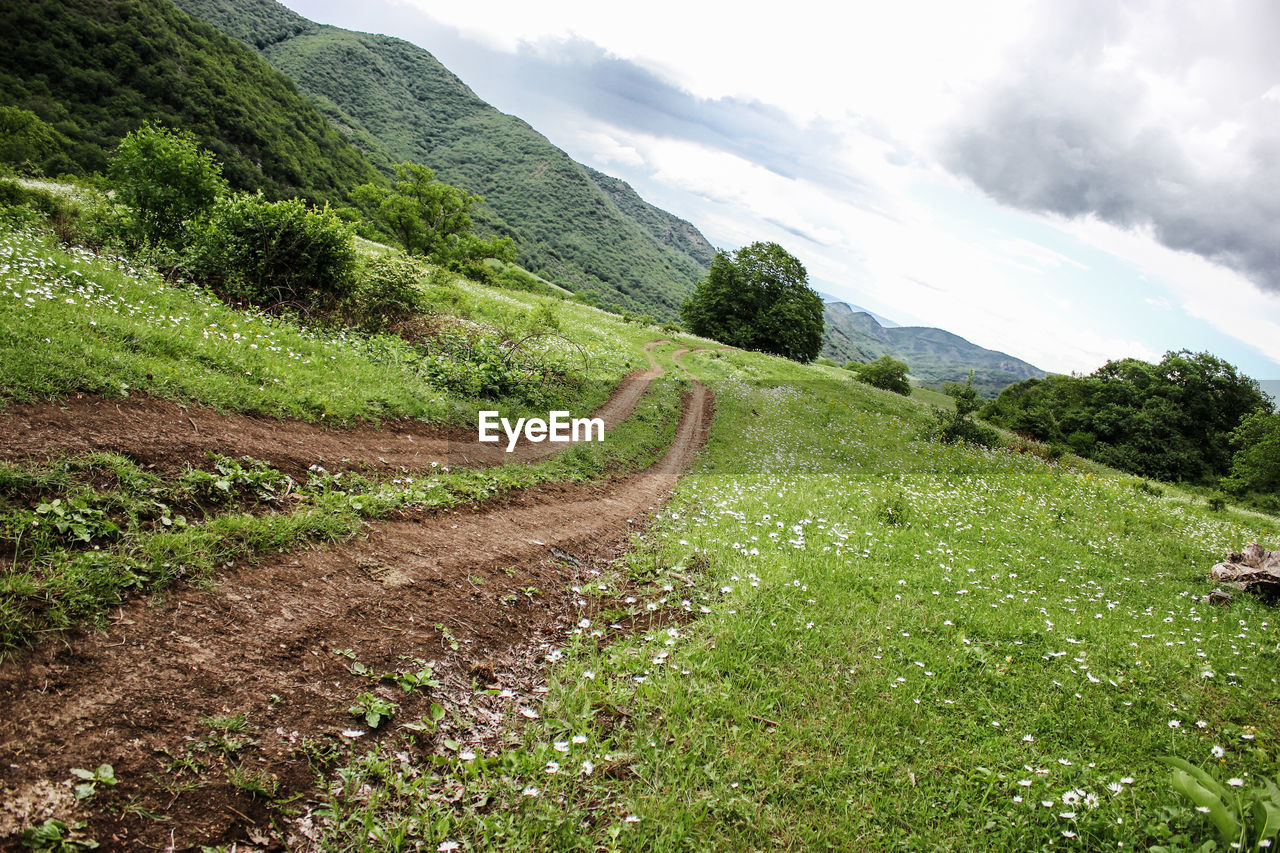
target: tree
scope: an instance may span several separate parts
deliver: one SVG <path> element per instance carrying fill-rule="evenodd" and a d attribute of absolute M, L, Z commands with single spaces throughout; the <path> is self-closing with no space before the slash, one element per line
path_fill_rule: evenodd
<path fill-rule="evenodd" d="M 365 212 L 409 253 L 423 255 L 440 264 L 486 277 L 477 261 L 491 257 L 510 262 L 515 260 L 514 244 L 510 238 L 500 237 L 484 240 L 471 233 L 472 223 L 469 210 L 484 199 L 462 189 L 437 181 L 433 171 L 425 165 L 403 162 L 395 167 L 396 179 L 390 187 L 369 183 L 361 185 L 352 190 L 351 197 Z"/>
<path fill-rule="evenodd" d="M 27 172 L 37 171 L 40 163 L 66 144 L 67 139 L 33 112 L 13 106 L 0 106 L 0 163 L 16 166 Z"/>
<path fill-rule="evenodd" d="M 228 189 L 220 168 L 212 154 L 202 149 L 189 133 L 177 133 L 155 125 L 145 124 L 122 139 L 108 166 L 107 177 L 119 200 L 129 207 L 137 234 L 148 241 L 171 244 L 177 241 L 190 221 L 210 208 Z"/>
<path fill-rule="evenodd" d="M 813 361 L 821 350 L 824 327 L 822 299 L 808 286 L 808 274 L 801 262 L 776 243 L 756 242 L 734 253 L 718 252 L 713 259 L 708 276 L 700 282 L 682 307 L 682 317 L 689 331 L 733 346 L 779 355 L 803 362 Z"/>
<path fill-rule="evenodd" d="M 1257 410 L 1246 416 L 1231 434 L 1232 443 L 1237 448 L 1232 458 L 1230 476 L 1223 481 L 1224 488 L 1238 494 L 1253 492 L 1264 494 L 1280 494 L 1280 414 Z"/>
<path fill-rule="evenodd" d="M 872 386 L 907 396 L 911 394 L 911 387 L 907 379 L 909 368 L 907 363 L 885 355 L 872 362 L 853 366 L 852 369 L 858 380 Z"/>
<path fill-rule="evenodd" d="M 1135 359 L 1113 360 L 1086 377 L 1053 376 L 1008 387 L 983 413 L 990 422 L 1049 443 L 1063 442 L 1082 455 L 1142 476 L 1165 480 L 1211 483 L 1228 472 L 1232 464 L 1232 433 L 1250 413 L 1270 409 L 1256 382 L 1212 354 L 1183 351 L 1168 352 L 1158 365 Z"/>
<path fill-rule="evenodd" d="M 949 382 L 944 385 L 944 392 L 953 398 L 955 406 L 954 411 L 937 410 L 933 434 L 938 440 L 944 443 L 966 442 L 994 448 L 1000 439 L 995 431 L 973 420 L 971 416 L 983 406 L 973 385 L 973 371 L 971 371 L 965 383 Z"/>

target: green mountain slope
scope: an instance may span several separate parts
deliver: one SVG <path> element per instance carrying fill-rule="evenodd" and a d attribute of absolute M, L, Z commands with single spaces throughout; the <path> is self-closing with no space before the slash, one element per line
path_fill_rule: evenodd
<path fill-rule="evenodd" d="M 271 197 L 305 196 L 317 200 L 340 201 L 352 185 L 377 178 L 378 172 L 287 78 L 244 46 L 162 0 L 27 0 L 0 5 L 0 102 L 31 110 L 66 136 L 70 144 L 40 165 L 49 173 L 102 171 L 110 152 L 122 136 L 148 119 L 190 131 L 223 162 L 224 174 L 237 189 L 261 189 Z"/>
<path fill-rule="evenodd" d="M 695 260 L 704 268 L 708 267 L 716 251 L 697 228 L 687 221 L 644 201 L 629 184 L 622 180 L 605 174 L 589 167 L 584 167 L 592 180 L 615 204 L 625 215 L 638 224 L 661 243 L 671 247 Z"/>
<path fill-rule="evenodd" d="M 913 378 L 925 386 L 937 386 L 949 381 L 963 382 L 973 369 L 975 386 L 983 396 L 994 396 L 1009 385 L 1030 378 L 1044 378 L 1045 372 L 1026 362 L 1004 353 L 980 347 L 950 332 L 930 327 L 885 327 L 868 313 L 855 310 L 844 302 L 827 302 L 824 306 L 826 337 L 822 355 L 841 361 L 868 362 L 886 354 L 908 362 Z"/>
<path fill-rule="evenodd" d="M 271 64 L 291 77 L 303 91 L 347 117 L 354 127 L 367 132 L 393 159 L 420 162 L 432 167 L 440 179 L 486 197 L 476 218 L 483 230 L 514 237 L 524 267 L 576 291 L 597 290 L 604 304 L 669 318 L 706 269 L 712 249 L 694 227 L 643 202 L 628 185 L 582 167 L 522 120 L 500 112 L 482 100 L 425 50 L 398 39 L 315 24 L 268 0 L 177 0 L 181 8 L 257 48 Z"/>

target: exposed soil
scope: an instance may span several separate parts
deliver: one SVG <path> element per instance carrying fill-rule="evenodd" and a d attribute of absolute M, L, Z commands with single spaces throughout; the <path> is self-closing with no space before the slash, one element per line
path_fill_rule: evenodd
<path fill-rule="evenodd" d="M 137 393 L 114 401 L 94 395 L 76 394 L 62 401 L 14 406 L 0 414 L 0 460 L 46 459 L 63 454 L 110 451 L 166 472 L 188 465 L 207 467 L 208 452 L 237 457 L 245 455 L 264 460 L 296 477 L 314 463 L 336 470 L 364 465 L 424 469 L 434 463 L 474 467 L 537 460 L 561 451 L 563 444 L 521 442 L 508 454 L 505 438 L 496 444 L 479 442 L 475 426 L 440 426 L 407 419 L 372 425 L 335 429 L 296 420 L 280 420 L 236 414 L 223 414 L 206 407 L 183 405 Z M 607 432 L 631 414 L 651 380 L 663 372 L 650 353 L 653 347 L 669 342 L 656 340 L 645 347 L 651 367 L 626 376 L 615 388 L 606 403 L 591 416 L 603 419 Z"/>
<path fill-rule="evenodd" d="M 515 723 L 533 711 L 545 654 L 574 629 L 581 603 L 568 587 L 594 577 L 603 563 L 619 555 L 650 512 L 662 503 L 704 441 L 711 419 L 711 394 L 698 382 L 685 401 L 672 448 L 648 470 L 605 484 L 528 489 L 499 506 L 427 515 L 371 527 L 366 537 L 348 544 L 282 555 L 257 565 L 232 567 L 211 591 L 185 590 L 159 601 L 125 605 L 104 633 L 75 635 L 0 668 L 0 847 L 17 849 L 17 832 L 50 816 L 89 821 L 85 831 L 106 849 L 171 849 L 247 840 L 270 847 L 289 836 L 268 802 L 228 783 L 227 765 L 272 774 L 284 791 L 308 796 L 316 781 L 304 746 L 347 749 L 343 730 L 369 728 L 346 711 L 360 693 L 372 692 L 401 706 L 394 720 L 353 740 L 360 749 L 440 702 L 471 722 L 468 732 L 447 720 L 434 738 L 450 737 L 494 753 Z M 377 674 L 415 668 L 405 657 L 433 661 L 440 688 L 410 692 L 351 672 L 355 660 Z M 245 713 L 253 742 L 224 759 L 203 716 Z M 111 763 L 120 782 L 78 805 L 71 796 L 71 768 L 91 768 Z M 173 757 L 186 755 L 207 764 L 200 773 L 174 768 Z M 443 749 L 425 733 L 416 746 L 427 753 Z M 632 381 L 633 389 L 659 368 Z M 250 452 L 236 442 L 234 454 Z"/>

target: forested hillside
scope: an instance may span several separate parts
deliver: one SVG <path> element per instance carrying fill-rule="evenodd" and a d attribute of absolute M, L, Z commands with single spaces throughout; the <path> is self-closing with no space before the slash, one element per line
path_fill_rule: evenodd
<path fill-rule="evenodd" d="M 992 397 L 1011 384 L 1028 379 L 1045 377 L 1045 372 L 1030 364 L 1005 353 L 983 348 L 942 329 L 904 326 L 885 327 L 867 312 L 855 311 L 843 302 L 827 302 L 825 306 L 826 340 L 822 354 L 838 361 L 870 362 L 886 354 L 908 362 L 913 378 L 928 387 L 954 381 L 964 382 L 972 369 L 974 387 L 984 396 Z"/>
<path fill-rule="evenodd" d="M 271 64 L 295 80 L 301 89 L 372 136 L 393 159 L 420 162 L 434 169 L 439 179 L 485 197 L 475 217 L 483 230 L 515 238 L 522 266 L 578 291 L 597 291 L 603 305 L 665 317 L 673 317 L 685 295 L 705 272 L 713 251 L 694 227 L 646 204 L 624 183 L 594 175 L 518 118 L 501 113 L 482 100 L 425 50 L 402 40 L 311 23 L 270 0 L 179 0 L 182 8 L 258 49 Z"/>
<path fill-rule="evenodd" d="M 240 43 L 183 13 L 165 0 L 27 0 L 0 5 L 0 103 L 32 111 L 56 131 L 57 141 L 35 165 L 48 174 L 101 172 L 112 149 L 126 133 L 148 120 L 192 132 L 201 144 L 216 154 L 233 188 L 260 190 L 272 197 L 304 196 L 319 201 L 341 201 L 353 185 L 377 178 L 378 172 L 289 80 Z"/>

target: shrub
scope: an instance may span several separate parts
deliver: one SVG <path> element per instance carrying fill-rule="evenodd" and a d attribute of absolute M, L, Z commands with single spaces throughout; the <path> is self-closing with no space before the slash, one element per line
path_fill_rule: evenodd
<path fill-rule="evenodd" d="M 68 217 L 72 215 L 70 207 L 66 201 L 45 190 L 29 188 L 11 180 L 0 180 L 0 219 L 16 227 L 40 225 L 59 217 Z"/>
<path fill-rule="evenodd" d="M 356 255 L 349 226 L 328 209 L 310 209 L 299 199 L 271 202 L 258 195 L 242 194 L 220 200 L 207 218 L 194 228 L 187 268 L 194 278 L 212 287 L 229 300 L 265 307 L 287 304 L 302 308 L 328 307 L 352 293 L 356 286 Z"/>
<path fill-rule="evenodd" d="M 353 314 L 361 327 L 368 331 L 377 331 L 424 311 L 427 306 L 426 296 L 419 284 L 425 272 L 419 265 L 406 257 L 384 256 L 365 261 L 360 272 L 358 286 L 351 299 Z"/>
<path fill-rule="evenodd" d="M 209 209 L 227 189 L 220 167 L 212 154 L 201 149 L 190 133 L 176 133 L 164 128 L 147 124 L 125 136 L 113 155 L 107 170 L 108 184 L 131 213 L 131 225 L 135 236 L 152 243 L 173 244 L 180 242 L 184 231 L 190 222 Z"/>
<path fill-rule="evenodd" d="M 996 431 L 971 419 L 971 415 L 981 407 L 976 391 L 972 386 L 972 372 L 965 383 L 946 383 L 945 392 L 954 398 L 956 406 L 954 413 L 940 410 L 936 413 L 936 423 L 932 431 L 932 437 L 944 443 L 966 442 L 992 448 L 1000 441 Z"/>
<path fill-rule="evenodd" d="M 854 367 L 853 372 L 858 380 L 876 387 L 906 396 L 910 395 L 911 387 L 907 379 L 909 368 L 907 363 L 885 355 L 872 362 Z"/>
<path fill-rule="evenodd" d="M 46 160 L 55 152 L 65 147 L 69 140 L 55 128 L 44 121 L 36 113 L 13 106 L 0 106 L 0 163 L 27 174 L 38 174 L 40 170 L 38 165 Z"/>

